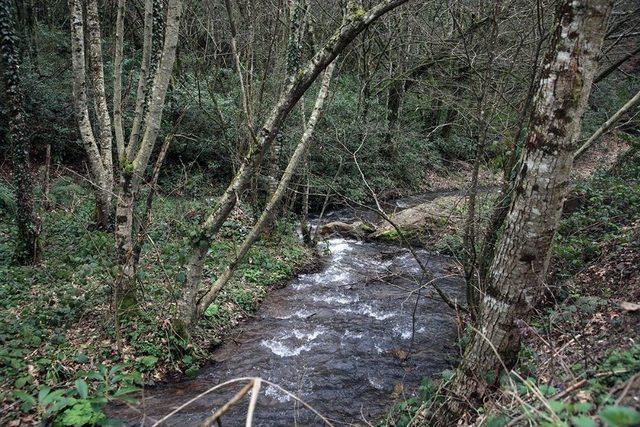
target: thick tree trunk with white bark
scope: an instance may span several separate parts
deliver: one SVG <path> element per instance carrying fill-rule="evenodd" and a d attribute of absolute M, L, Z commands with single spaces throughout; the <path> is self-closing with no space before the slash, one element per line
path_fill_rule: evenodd
<path fill-rule="evenodd" d="M 585 109 L 597 67 L 597 59 L 602 45 L 606 24 L 612 5 L 609 0 L 564 0 L 559 9 L 559 21 L 533 106 L 529 133 L 526 139 L 522 164 L 516 180 L 515 192 L 506 222 L 504 232 L 488 275 L 488 282 L 479 306 L 479 325 L 466 350 L 463 361 L 451 383 L 447 385 L 447 401 L 431 420 L 441 425 L 448 425 L 464 411 L 468 404 L 478 402 L 488 389 L 497 385 L 501 373 L 513 367 L 521 344 L 517 322 L 527 319 L 529 312 L 544 291 L 544 282 L 549 263 L 551 244 L 560 219 L 564 199 L 566 195 L 582 115 Z"/>
<path fill-rule="evenodd" d="M 109 228 L 112 209 L 113 179 L 113 171 L 104 166 L 111 164 L 111 151 L 98 144 L 91 125 L 89 113 L 87 81 L 85 65 L 85 46 L 83 0 L 69 0 L 71 33 L 72 68 L 73 72 L 73 96 L 75 111 L 81 137 L 85 150 L 91 173 L 91 178 L 96 200 L 96 224 L 101 228 L 105 229 Z M 96 48 L 94 42 L 90 41 L 92 51 Z M 91 32 L 89 39 L 97 35 Z M 103 159 L 103 155 L 109 157 L 109 159 Z M 112 132 L 109 127 L 108 132 Z"/>

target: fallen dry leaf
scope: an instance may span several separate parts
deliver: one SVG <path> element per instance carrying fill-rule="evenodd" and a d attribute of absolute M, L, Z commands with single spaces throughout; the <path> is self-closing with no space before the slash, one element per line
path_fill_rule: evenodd
<path fill-rule="evenodd" d="M 625 301 L 625 302 L 620 303 L 620 307 L 624 310 L 628 312 L 635 312 L 640 311 L 640 304 Z"/>

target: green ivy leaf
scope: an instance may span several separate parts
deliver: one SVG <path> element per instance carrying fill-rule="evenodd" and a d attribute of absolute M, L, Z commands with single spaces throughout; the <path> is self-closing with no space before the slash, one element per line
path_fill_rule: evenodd
<path fill-rule="evenodd" d="M 566 409 L 566 405 L 563 402 L 555 400 L 550 400 L 548 403 L 553 412 L 558 413 L 562 412 Z"/>
<path fill-rule="evenodd" d="M 79 395 L 82 399 L 86 399 L 88 396 L 88 386 L 85 380 L 81 379 L 77 379 L 75 382 L 75 386 L 77 391 Z"/>
<path fill-rule="evenodd" d="M 177 274 L 176 278 L 176 282 L 181 285 L 185 284 L 186 282 L 186 274 L 183 272 L 181 272 Z"/>
<path fill-rule="evenodd" d="M 219 311 L 219 306 L 216 304 L 212 304 L 205 310 L 204 315 L 207 317 L 211 317 L 216 315 Z"/>
<path fill-rule="evenodd" d="M 51 391 L 50 387 L 44 387 L 40 389 L 38 395 L 38 402 L 40 402 L 42 403 L 46 397 L 50 392 Z"/>
<path fill-rule="evenodd" d="M 571 422 L 574 427 L 596 427 L 597 425 L 593 419 L 587 416 L 575 416 L 571 418 Z"/>
<path fill-rule="evenodd" d="M 83 400 L 84 401 L 79 401 L 70 408 L 64 411 L 62 419 L 62 425 L 67 426 L 75 426 L 79 427 L 87 425 L 92 425 L 96 424 L 101 420 L 105 418 L 104 414 L 100 411 L 95 411 L 89 401 Z"/>
<path fill-rule="evenodd" d="M 617 406 L 606 406 L 600 413 L 601 419 L 608 425 L 614 427 L 630 427 L 640 424 L 640 412 L 637 411 L 629 407 Z"/>
<path fill-rule="evenodd" d="M 579 403 L 575 403 L 573 406 L 574 410 L 579 413 L 585 413 L 591 410 L 593 406 L 594 405 L 588 402 L 581 402 Z"/>
<path fill-rule="evenodd" d="M 154 356 L 145 356 L 140 359 L 140 363 L 146 367 L 147 368 L 153 368 L 157 362 L 158 358 Z"/>
<path fill-rule="evenodd" d="M 36 403 L 36 399 L 32 396 L 24 391 L 19 391 L 19 390 L 14 392 L 14 397 L 22 401 L 23 403 L 23 409 L 28 410 L 32 408 Z"/>

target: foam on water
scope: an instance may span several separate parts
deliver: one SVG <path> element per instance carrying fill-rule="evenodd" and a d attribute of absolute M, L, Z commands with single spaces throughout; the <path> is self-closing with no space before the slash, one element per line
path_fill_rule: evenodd
<path fill-rule="evenodd" d="M 368 381 L 370 384 L 370 385 L 379 390 L 383 390 L 384 389 L 384 385 L 379 379 L 375 378 L 368 377 Z"/>
<path fill-rule="evenodd" d="M 331 304 L 342 304 L 340 305 L 350 304 L 358 301 L 360 297 L 354 296 L 356 297 L 350 297 L 345 295 L 339 294 L 334 295 L 326 295 L 312 296 L 312 300 L 315 302 L 323 302 Z"/>
<path fill-rule="evenodd" d="M 294 312 L 295 313 L 279 316 L 274 316 L 274 318 L 282 320 L 287 320 L 295 317 L 296 318 L 305 319 L 309 317 L 315 313 L 313 312 L 305 309 L 301 309 Z"/>
<path fill-rule="evenodd" d="M 388 312 L 383 312 L 374 308 L 368 304 L 362 304 L 359 309 L 348 308 L 338 309 L 337 311 L 340 313 L 345 313 L 365 315 L 376 319 L 377 320 L 385 320 L 396 316 L 396 313 Z"/>
<path fill-rule="evenodd" d="M 309 351 L 314 346 L 311 344 L 306 344 L 299 346 L 294 347 L 290 347 L 286 345 L 277 339 L 272 339 L 268 340 L 262 340 L 261 345 L 269 349 L 272 353 L 281 357 L 287 357 L 296 356 L 303 352 Z"/>
<path fill-rule="evenodd" d="M 356 339 L 360 339 L 363 338 L 363 334 L 361 333 L 355 333 L 348 330 L 345 330 L 344 334 L 343 335 L 344 338 Z"/>
<path fill-rule="evenodd" d="M 396 325 L 392 330 L 395 335 L 405 340 L 410 339 L 412 335 L 412 329 L 409 325 L 409 327 L 403 327 L 399 325 Z"/>
<path fill-rule="evenodd" d="M 343 284 L 350 281 L 351 276 L 351 272 L 343 268 L 334 265 L 330 267 L 325 271 L 321 273 L 306 276 L 302 280 L 298 280 L 290 286 L 296 290 L 303 290 L 310 289 L 318 285 L 334 283 L 339 284 Z"/>
<path fill-rule="evenodd" d="M 291 396 L 272 386 L 273 385 L 268 385 L 264 392 L 266 396 L 270 397 L 280 402 L 287 402 L 291 400 Z"/>
<path fill-rule="evenodd" d="M 309 332 L 304 332 L 297 329 L 293 329 L 292 331 L 292 335 L 301 340 L 304 339 L 308 341 L 311 341 L 315 339 L 319 336 L 324 334 L 326 332 L 326 328 L 321 327 Z"/>

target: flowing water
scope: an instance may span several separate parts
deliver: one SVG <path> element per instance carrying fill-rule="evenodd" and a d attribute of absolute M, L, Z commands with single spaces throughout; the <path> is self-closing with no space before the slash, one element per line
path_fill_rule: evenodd
<path fill-rule="evenodd" d="M 396 246 L 331 237 L 324 243 L 327 253 L 323 268 L 314 273 L 300 275 L 285 287 L 270 294 L 254 317 L 239 325 L 238 335 L 215 351 L 213 363 L 194 380 L 168 384 L 146 390 L 139 406 L 135 409 L 122 406 L 110 408 L 109 414 L 133 424 L 149 425 L 185 402 L 217 384 L 236 377 L 258 376 L 279 385 L 307 402 L 336 425 L 366 425 L 365 420 L 373 423 L 395 402 L 412 395 L 422 379 L 450 367 L 456 352 L 457 331 L 453 312 L 427 287 L 417 291 L 426 281 L 418 265 L 409 252 Z M 261 389 L 253 425 L 267 426 L 322 425 L 322 420 L 276 387 L 264 384 Z M 184 426 L 197 425 L 234 395 L 243 385 L 234 384 L 200 398 L 166 421 L 165 425 Z M 464 298 L 460 279 L 453 274 L 450 261 L 421 250 L 419 255 L 443 289 L 459 300 Z M 246 398 L 222 418 L 222 426 L 244 425 L 248 399 Z"/>

